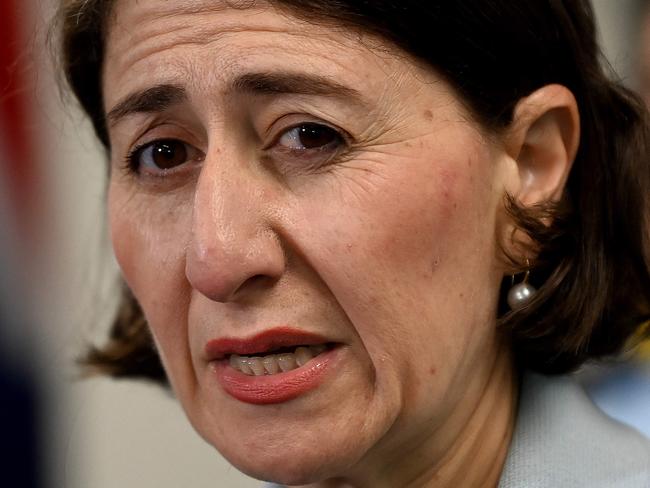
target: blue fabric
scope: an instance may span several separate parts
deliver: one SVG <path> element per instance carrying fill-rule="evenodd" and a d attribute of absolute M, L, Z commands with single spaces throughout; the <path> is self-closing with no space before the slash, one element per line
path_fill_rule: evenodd
<path fill-rule="evenodd" d="M 523 380 L 517 424 L 500 483 L 498 488 L 544 488 L 551 487 L 574 488 L 650 488 L 650 441 L 636 431 L 608 417 L 594 405 L 580 386 L 571 377 L 549 377 L 528 373 Z"/>
<path fill-rule="evenodd" d="M 602 409 L 607 415 L 635 428 L 646 436 L 650 436 L 650 364 L 636 363 L 627 363 L 608 370 L 597 382 L 588 385 L 587 391 L 598 407 Z"/>

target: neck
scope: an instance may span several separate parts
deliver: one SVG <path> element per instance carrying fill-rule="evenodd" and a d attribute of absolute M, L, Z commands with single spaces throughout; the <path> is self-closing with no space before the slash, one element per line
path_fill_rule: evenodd
<path fill-rule="evenodd" d="M 507 454 L 514 428 L 518 385 L 511 357 L 506 344 L 498 347 L 485 369 L 486 374 L 474 376 L 457 402 L 444 425 L 433 433 L 406 446 L 400 446 L 399 455 L 381 459 L 376 464 L 376 469 L 364 469 L 362 475 L 345 479 L 329 480 L 309 487 L 317 488 L 386 488 L 398 486 L 406 488 L 447 488 L 463 486 L 490 488 L 497 487 Z"/>
<path fill-rule="evenodd" d="M 474 397 L 474 409 L 459 418 L 461 428 L 452 429 L 456 434 L 451 436 L 448 450 L 436 465 L 424 470 L 421 475 L 408 486 L 414 488 L 441 488 L 467 486 L 488 488 L 497 487 L 504 466 L 514 429 L 518 391 L 518 382 L 510 353 L 503 347 L 498 350 L 489 373 L 483 386 Z M 464 398 L 461 403 L 470 402 L 471 398 Z M 457 405 L 459 413 L 463 410 L 462 405 Z"/>

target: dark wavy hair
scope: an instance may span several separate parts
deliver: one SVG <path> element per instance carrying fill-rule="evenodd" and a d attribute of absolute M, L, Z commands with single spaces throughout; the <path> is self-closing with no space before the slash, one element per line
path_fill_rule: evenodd
<path fill-rule="evenodd" d="M 530 237 L 536 257 L 531 264 L 531 280 L 539 289 L 533 300 L 521 310 L 509 312 L 502 302 L 498 325 L 509 334 L 520 366 L 546 373 L 561 373 L 573 370 L 587 359 L 617 354 L 650 315 L 650 139 L 645 108 L 637 97 L 607 74 L 597 42 L 593 12 L 588 0 L 295 0 L 269 0 L 274 7 L 310 22 L 378 35 L 426 63 L 454 87 L 475 118 L 485 129 L 498 132 L 510 126 L 516 102 L 544 85 L 558 83 L 570 89 L 578 102 L 582 132 L 579 150 L 561 200 L 527 209 L 508 197 L 506 206 L 520 229 Z M 61 65 L 70 87 L 92 121 L 99 140 L 110 153 L 103 103 L 101 77 L 112 0 L 62 0 L 60 5 Z M 123 304 L 115 319 L 109 340 L 103 347 L 90 349 L 83 363 L 113 376 L 145 377 L 165 382 L 165 376 L 143 315 L 131 292 L 125 288 Z M 648 336 L 648 326 L 638 336 Z"/>

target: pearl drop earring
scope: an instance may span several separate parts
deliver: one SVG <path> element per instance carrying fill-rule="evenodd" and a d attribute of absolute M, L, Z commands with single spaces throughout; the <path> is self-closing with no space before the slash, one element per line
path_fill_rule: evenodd
<path fill-rule="evenodd" d="M 537 290 L 528 282 L 530 271 L 530 264 L 528 259 L 526 260 L 527 268 L 522 282 L 512 286 L 508 293 L 507 298 L 508 304 L 513 311 L 519 310 L 526 305 L 535 294 Z M 514 284 L 514 274 L 511 278 Z"/>

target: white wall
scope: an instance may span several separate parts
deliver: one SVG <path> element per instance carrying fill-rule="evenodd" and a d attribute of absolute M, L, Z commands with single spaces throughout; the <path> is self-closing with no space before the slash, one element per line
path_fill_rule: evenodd
<path fill-rule="evenodd" d="M 636 45 L 638 32 L 646 0 L 592 0 L 596 13 L 604 54 L 614 69 L 625 82 L 631 86 L 635 85 L 635 70 L 637 51 Z"/>

